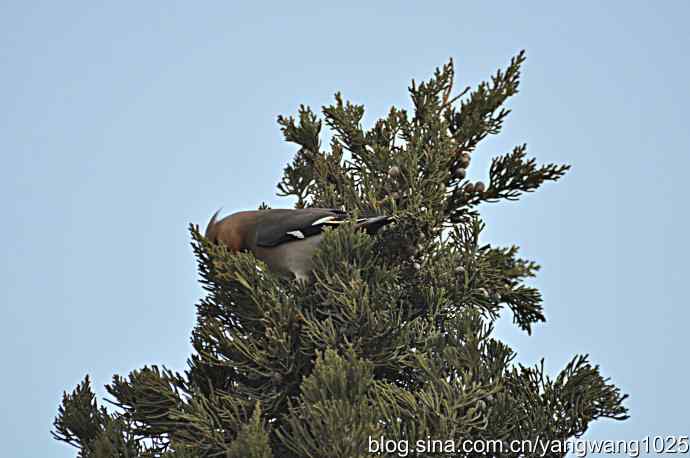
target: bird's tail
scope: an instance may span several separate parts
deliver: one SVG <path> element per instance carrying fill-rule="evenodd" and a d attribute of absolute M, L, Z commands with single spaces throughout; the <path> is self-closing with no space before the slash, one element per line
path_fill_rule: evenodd
<path fill-rule="evenodd" d="M 376 233 L 380 228 L 394 221 L 396 219 L 391 216 L 378 216 L 376 217 L 366 218 L 365 220 L 357 224 L 356 227 L 364 229 L 368 234 L 372 235 Z"/>
<path fill-rule="evenodd" d="M 218 229 L 217 226 L 217 217 L 222 208 L 214 213 L 207 226 L 205 233 L 205 237 L 212 242 L 216 242 Z"/>

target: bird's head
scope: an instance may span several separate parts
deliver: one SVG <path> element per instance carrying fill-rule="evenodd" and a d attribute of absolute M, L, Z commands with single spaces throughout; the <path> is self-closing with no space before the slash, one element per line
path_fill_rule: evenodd
<path fill-rule="evenodd" d="M 223 243 L 232 252 L 238 252 L 248 250 L 248 239 L 256 225 L 257 211 L 243 211 L 232 214 L 217 221 L 219 210 L 212 217 L 207 226 L 205 236 L 210 241 L 216 243 Z"/>

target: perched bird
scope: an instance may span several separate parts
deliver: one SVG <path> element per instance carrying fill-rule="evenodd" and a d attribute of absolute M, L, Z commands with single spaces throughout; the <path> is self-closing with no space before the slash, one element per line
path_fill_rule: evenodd
<path fill-rule="evenodd" d="M 225 244 L 231 252 L 250 251 L 258 259 L 262 260 L 272 270 L 280 274 L 293 275 L 300 281 L 307 281 L 313 267 L 312 257 L 318 245 L 322 241 L 324 228 L 329 227 L 336 227 L 350 220 L 351 216 L 345 211 L 337 209 L 317 208 L 303 209 L 272 209 L 237 212 L 217 221 L 219 210 L 212 217 L 206 229 L 205 237 L 212 242 Z M 387 216 L 356 219 L 355 227 L 364 230 L 369 234 L 373 234 L 383 226 L 393 221 L 393 217 Z"/>

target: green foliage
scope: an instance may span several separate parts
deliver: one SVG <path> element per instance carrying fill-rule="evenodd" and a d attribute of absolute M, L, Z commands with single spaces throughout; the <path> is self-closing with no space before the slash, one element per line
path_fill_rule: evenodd
<path fill-rule="evenodd" d="M 130 420 L 121 415 L 111 415 L 102 407 L 98 407 L 95 397 L 91 389 L 89 377 L 87 375 L 71 394 L 65 393 L 54 424 L 55 429 L 52 433 L 54 438 L 79 448 L 79 457 L 90 458 L 127 457 L 144 456 L 146 447 L 137 440 L 133 433 Z"/>
<path fill-rule="evenodd" d="M 491 161 L 487 184 L 468 181 L 466 171 L 481 139 L 499 133 L 509 111 L 502 106 L 518 90 L 522 52 L 487 82 L 453 96 L 454 67 L 451 60 L 424 83 L 410 85 L 413 113 L 394 107 L 368 131 L 361 126 L 364 109 L 336 94 L 335 103 L 322 109 L 323 120 L 308 107 L 300 106 L 297 117 L 278 117 L 285 139 L 300 147 L 278 186 L 281 195 L 294 197 L 297 206 L 343 207 L 360 215 L 394 214 L 397 220 L 373 238 L 346 226 L 327 233 L 314 259 L 314 282 L 300 284 L 275 275 L 249 253 L 233 254 L 203 238 L 196 226 L 191 226 L 192 242 L 206 296 L 197 304 L 198 318 L 192 337 L 194 352 L 183 375 L 153 366 L 134 371 L 125 379 L 116 375 L 107 389 L 117 410 L 112 414 L 97 405 L 87 379 L 70 395 L 65 394 L 55 422 L 54 437 L 77 447 L 82 457 L 365 457 L 372 437 L 412 443 L 419 439 L 560 440 L 581 435 L 597 418 L 627 419 L 624 397 L 584 356 L 578 356 L 553 380 L 540 367 L 515 366 L 513 350 L 493 337 L 493 322 L 503 313 L 511 313 L 516 325 L 527 332 L 545 319 L 540 292 L 526 283 L 540 267 L 518 256 L 518 247 L 496 247 L 479 243 L 483 225 L 478 212 L 479 203 L 515 199 L 565 175 L 568 165 L 537 165 L 523 145 Z M 328 152 L 322 150 L 320 138 L 323 121 L 334 133 Z"/>

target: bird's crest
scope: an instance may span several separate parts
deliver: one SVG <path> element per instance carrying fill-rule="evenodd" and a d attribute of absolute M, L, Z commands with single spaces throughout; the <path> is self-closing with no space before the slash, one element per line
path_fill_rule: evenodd
<path fill-rule="evenodd" d="M 215 242 L 217 237 L 217 230 L 216 225 L 217 221 L 217 217 L 220 212 L 223 208 L 220 208 L 213 214 L 206 228 L 205 237 L 211 241 Z"/>

